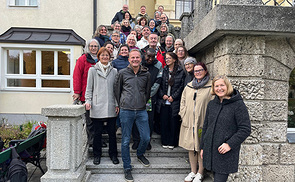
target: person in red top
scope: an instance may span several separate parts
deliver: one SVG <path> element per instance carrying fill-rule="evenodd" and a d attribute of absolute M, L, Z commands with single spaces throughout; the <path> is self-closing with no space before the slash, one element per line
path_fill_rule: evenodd
<path fill-rule="evenodd" d="M 78 59 L 75 66 L 73 76 L 73 82 L 74 92 L 73 96 L 72 96 L 74 100 L 79 100 L 83 103 L 85 103 L 85 94 L 87 83 L 87 81 L 88 71 L 91 66 L 96 64 L 97 60 L 97 53 L 100 47 L 98 42 L 96 39 L 92 39 L 88 41 L 87 41 L 86 45 L 84 49 L 84 54 L 80 57 Z M 88 142 L 88 144 L 91 145 L 93 144 L 93 135 L 94 131 L 92 122 L 89 116 L 89 110 L 85 112 L 86 119 Z"/>

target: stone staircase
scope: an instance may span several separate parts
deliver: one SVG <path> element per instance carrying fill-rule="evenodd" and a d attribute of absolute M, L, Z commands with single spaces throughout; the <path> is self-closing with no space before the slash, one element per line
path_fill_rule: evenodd
<path fill-rule="evenodd" d="M 167 149 L 162 148 L 159 135 L 153 134 L 151 142 L 152 148 L 150 151 L 146 151 L 145 155 L 149 160 L 151 164 L 149 167 L 145 167 L 137 160 L 136 155 L 136 150 L 131 150 L 132 142 L 130 145 L 131 165 L 133 166 L 132 173 L 135 182 L 141 182 L 180 182 L 184 181 L 185 176 L 190 172 L 190 168 L 188 160 L 188 152 L 180 147 L 174 148 L 173 150 Z M 108 182 L 125 181 L 124 176 L 123 168 L 123 164 L 121 156 L 121 136 L 119 135 L 117 140 L 118 150 L 118 157 L 121 164 L 115 165 L 113 164 L 108 156 L 108 148 L 103 148 L 103 152 L 100 165 L 93 165 L 93 159 L 92 148 L 89 148 L 89 156 L 88 160 L 86 164 L 86 170 L 91 171 L 91 175 L 90 182 Z M 211 178 L 208 180 L 203 180 L 208 182 L 212 181 Z"/>

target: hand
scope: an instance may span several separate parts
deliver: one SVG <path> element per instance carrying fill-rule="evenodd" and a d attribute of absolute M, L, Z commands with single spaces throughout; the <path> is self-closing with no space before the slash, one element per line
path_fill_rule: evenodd
<path fill-rule="evenodd" d="M 120 110 L 119 107 L 116 107 L 115 110 L 116 114 L 118 115 Z"/>
<path fill-rule="evenodd" d="M 218 150 L 220 154 L 224 154 L 231 150 L 231 147 L 226 143 L 224 143 L 220 146 L 219 146 Z"/>
<path fill-rule="evenodd" d="M 75 94 L 72 95 L 74 101 L 75 100 L 80 99 L 80 94 L 73 93 Z"/>
<path fill-rule="evenodd" d="M 168 99 L 168 100 L 171 104 L 173 102 L 173 98 L 170 96 Z"/>
<path fill-rule="evenodd" d="M 203 158 L 203 150 L 200 150 L 200 156 L 202 160 Z"/>
<path fill-rule="evenodd" d="M 167 100 L 168 98 L 167 94 L 166 96 L 165 94 L 163 97 L 163 100 Z"/>
<path fill-rule="evenodd" d="M 90 110 L 91 109 L 91 105 L 89 103 L 85 103 L 85 106 L 86 110 Z"/>

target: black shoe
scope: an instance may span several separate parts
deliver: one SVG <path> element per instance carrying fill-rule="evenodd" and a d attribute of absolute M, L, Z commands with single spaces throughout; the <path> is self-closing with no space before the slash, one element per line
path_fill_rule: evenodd
<path fill-rule="evenodd" d="M 105 141 L 102 141 L 102 147 L 105 148 L 107 147 L 107 145 Z"/>
<path fill-rule="evenodd" d="M 94 157 L 93 164 L 98 165 L 100 164 L 101 157 Z"/>
<path fill-rule="evenodd" d="M 146 149 L 147 151 L 148 149 L 148 151 L 152 149 L 152 147 L 150 143 L 149 143 Z"/>
<path fill-rule="evenodd" d="M 142 156 L 137 156 L 139 162 L 141 162 L 145 167 L 149 167 L 150 165 L 150 161 L 149 163 L 148 159 L 146 159 L 144 155 L 140 155 Z"/>
<path fill-rule="evenodd" d="M 135 141 L 132 146 L 132 147 L 133 150 L 137 150 L 138 146 L 139 146 L 139 142 L 137 142 Z"/>
<path fill-rule="evenodd" d="M 115 156 L 111 156 L 113 157 L 110 157 L 114 165 L 115 164 L 119 164 L 119 161 L 117 157 Z"/>
<path fill-rule="evenodd" d="M 131 169 L 126 169 L 125 171 L 124 169 L 125 179 L 126 181 L 129 182 L 133 182 L 133 177 L 131 173 Z"/>

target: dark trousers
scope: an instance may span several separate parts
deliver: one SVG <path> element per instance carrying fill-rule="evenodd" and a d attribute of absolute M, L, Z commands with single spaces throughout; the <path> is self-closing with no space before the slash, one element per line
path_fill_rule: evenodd
<path fill-rule="evenodd" d="M 156 105 L 152 104 L 152 111 L 147 111 L 148 115 L 149 124 L 150 132 L 150 137 L 152 136 L 153 130 L 153 123 L 155 110 L 155 106 Z M 138 142 L 139 144 L 140 140 L 140 137 L 138 129 L 135 122 L 134 122 L 133 126 L 132 131 L 133 142 Z"/>
<path fill-rule="evenodd" d="M 116 117 L 112 117 L 114 118 L 104 118 L 100 119 L 96 118 L 92 118 L 93 123 L 94 127 L 94 134 L 93 147 L 93 151 L 94 157 L 101 157 L 102 151 L 102 136 L 103 126 L 104 122 L 108 122 L 107 123 L 106 127 L 109 138 L 109 155 L 110 157 L 115 156 L 117 156 L 118 152 L 117 152 L 116 133 Z"/>
<path fill-rule="evenodd" d="M 86 110 L 85 115 L 86 125 L 87 141 L 88 144 L 91 145 L 93 144 L 94 131 L 94 127 L 92 121 L 90 117 L 90 110 Z M 81 101 L 83 105 L 85 102 L 85 101 Z"/>
<path fill-rule="evenodd" d="M 214 182 L 226 182 L 228 178 L 229 174 L 223 174 L 217 173 L 213 173 L 214 177 Z"/>
<path fill-rule="evenodd" d="M 172 146 L 177 147 L 178 145 L 179 138 L 180 124 L 180 119 L 179 115 L 175 116 L 172 116 L 172 110 L 170 105 L 164 105 L 166 106 L 161 106 L 160 115 L 161 136 L 162 145 L 168 146 Z"/>

